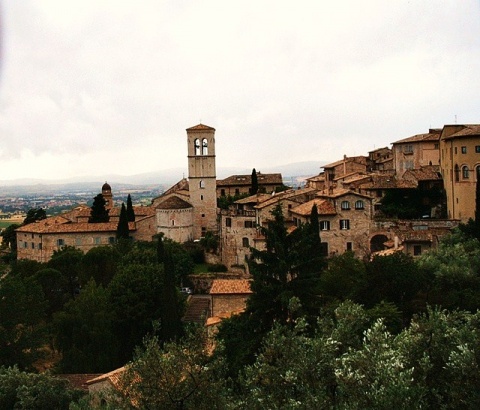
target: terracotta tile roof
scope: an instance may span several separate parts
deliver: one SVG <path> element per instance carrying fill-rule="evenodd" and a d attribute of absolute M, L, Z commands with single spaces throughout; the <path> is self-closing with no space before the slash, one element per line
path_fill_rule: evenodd
<path fill-rule="evenodd" d="M 301 216 L 308 217 L 311 215 L 311 211 L 314 204 L 317 206 L 318 214 L 321 215 L 335 215 L 336 213 L 334 206 L 328 201 L 320 199 L 314 199 L 291 209 L 290 212 Z"/>
<path fill-rule="evenodd" d="M 211 130 L 215 131 L 215 129 L 211 127 L 200 123 L 200 124 L 197 125 L 186 129 L 188 131 L 204 131 Z"/>
<path fill-rule="evenodd" d="M 185 178 L 184 178 L 171 187 L 160 196 L 159 198 L 166 195 L 182 190 L 185 191 L 189 191 L 189 181 Z"/>
<path fill-rule="evenodd" d="M 122 367 L 114 370 L 110 372 L 106 373 L 94 378 L 93 379 L 87 380 L 86 384 L 89 385 L 103 381 L 110 381 L 114 387 L 118 387 L 120 384 L 120 379 L 123 374 L 126 370 L 125 366 Z"/>
<path fill-rule="evenodd" d="M 88 386 L 87 382 L 92 379 L 101 376 L 101 374 L 59 374 L 54 376 L 58 378 L 67 380 L 73 388 L 88 391 Z"/>
<path fill-rule="evenodd" d="M 441 175 L 439 166 L 424 166 L 419 169 L 407 170 L 404 174 L 402 178 L 407 180 L 411 176 L 418 181 L 430 181 L 435 180 L 439 181 L 443 179 Z"/>
<path fill-rule="evenodd" d="M 355 162 L 362 165 L 366 165 L 367 157 L 363 156 L 356 156 L 354 157 L 347 157 L 345 158 L 332 163 L 323 165 L 322 167 L 323 169 L 332 168 L 341 165 L 345 162 L 347 163 L 351 162 Z"/>
<path fill-rule="evenodd" d="M 316 176 L 310 177 L 305 180 L 309 181 L 316 182 L 322 181 L 325 181 L 325 175 L 326 174 L 322 173 Z"/>
<path fill-rule="evenodd" d="M 480 135 L 480 124 L 465 124 L 459 126 L 464 128 L 461 129 L 461 130 L 449 136 L 442 138 L 446 140 L 454 138 L 472 136 L 476 136 Z M 447 127 L 449 126 L 444 126 Z"/>
<path fill-rule="evenodd" d="M 173 195 L 173 196 L 169 197 L 165 200 L 159 203 L 156 207 L 156 209 L 183 209 L 192 208 L 192 205 L 186 201 L 177 196 Z"/>
<path fill-rule="evenodd" d="M 255 208 L 260 209 L 277 203 L 282 200 L 288 199 L 292 199 L 298 196 L 315 193 L 317 190 L 314 188 L 305 188 L 301 189 L 292 189 L 275 194 L 270 196 L 270 198 L 255 206 Z"/>
<path fill-rule="evenodd" d="M 234 202 L 237 204 L 243 204 L 260 203 L 271 198 L 273 196 L 270 194 L 260 194 L 256 195 L 252 195 L 248 197 L 240 199 Z"/>
<path fill-rule="evenodd" d="M 430 133 L 419 134 L 403 139 L 394 142 L 391 144 L 399 144 L 416 142 L 427 141 L 438 141 L 440 138 L 440 133 L 438 132 L 428 132 Z"/>
<path fill-rule="evenodd" d="M 21 227 L 16 230 L 17 232 L 34 233 L 72 233 L 95 232 L 116 232 L 118 222 L 96 223 L 92 223 L 84 222 L 76 223 L 61 217 L 55 216 L 57 217 L 51 217 L 44 220 L 29 224 Z M 132 231 L 136 230 L 134 222 L 129 222 L 129 229 Z"/>
<path fill-rule="evenodd" d="M 247 175 L 233 175 L 221 180 L 217 180 L 217 187 L 240 186 L 250 186 L 252 182 L 251 181 L 251 174 Z M 258 186 L 275 184 L 279 185 L 283 185 L 283 179 L 281 173 L 261 174 L 263 173 L 257 172 Z"/>
<path fill-rule="evenodd" d="M 213 295 L 217 294 L 248 294 L 252 293 L 250 286 L 250 280 L 244 279 L 213 279 L 209 294 Z"/>

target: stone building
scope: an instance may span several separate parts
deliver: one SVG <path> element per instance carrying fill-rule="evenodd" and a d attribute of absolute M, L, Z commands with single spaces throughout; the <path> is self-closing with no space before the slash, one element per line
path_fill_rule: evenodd
<path fill-rule="evenodd" d="M 428 133 L 415 135 L 392 143 L 393 156 L 394 160 L 394 168 L 398 177 L 402 177 L 406 170 L 417 169 L 423 166 L 434 165 L 439 165 L 440 156 L 439 155 L 439 142 L 441 129 L 430 129 Z"/>
<path fill-rule="evenodd" d="M 244 279 L 214 279 L 211 287 L 209 293 L 211 297 L 211 317 L 227 317 L 234 313 L 240 313 L 245 309 L 247 300 L 252 292 L 250 288 L 250 280 Z"/>
<path fill-rule="evenodd" d="M 480 178 L 480 125 L 476 124 L 470 125 L 445 125 L 440 136 L 440 171 L 442 175 L 446 192 L 447 201 L 448 217 L 454 219 L 459 219 L 464 222 L 471 218 L 475 218 L 475 187 L 477 179 Z"/>
<path fill-rule="evenodd" d="M 187 129 L 187 144 L 189 180 L 183 179 L 159 197 L 153 200 L 152 206 L 156 211 L 157 233 L 163 233 L 166 237 L 179 242 L 184 242 L 190 240 L 197 240 L 203 237 L 207 231 L 217 232 L 216 176 L 215 149 L 215 128 L 199 124 Z"/>
<path fill-rule="evenodd" d="M 217 180 L 217 197 L 224 196 L 232 196 L 244 194 L 250 194 L 250 190 L 252 185 L 252 174 L 248 175 L 233 175 L 221 180 Z M 271 193 L 283 185 L 282 175 L 280 173 L 264 174 L 257 172 L 258 190 L 261 193 Z"/>
<path fill-rule="evenodd" d="M 50 259 L 54 252 L 61 249 L 65 246 L 72 246 L 86 252 L 95 247 L 114 244 L 116 240 L 116 232 L 119 218 L 120 208 L 112 208 L 108 211 L 112 214 L 109 222 L 99 223 L 89 223 L 90 208 L 83 205 L 73 210 L 60 215 L 47 218 L 21 227 L 16 230 L 17 242 L 17 258 L 35 260 L 39 262 L 46 262 Z M 155 232 L 154 215 L 153 210 L 149 207 L 135 207 L 136 220 L 129 223 L 130 235 L 134 240 L 151 240 Z"/>

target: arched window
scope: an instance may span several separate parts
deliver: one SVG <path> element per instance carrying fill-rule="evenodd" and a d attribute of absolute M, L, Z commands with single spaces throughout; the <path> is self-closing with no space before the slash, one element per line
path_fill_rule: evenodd
<path fill-rule="evenodd" d="M 349 201 L 342 201 L 341 204 L 341 209 L 344 210 L 348 210 L 350 209 L 350 205 Z"/>
<path fill-rule="evenodd" d="M 202 155 L 208 155 L 208 143 L 207 139 L 203 139 L 202 142 Z"/>
<path fill-rule="evenodd" d="M 462 165 L 462 175 L 463 179 L 469 179 L 469 171 L 468 166 L 464 165 L 463 167 Z"/>
<path fill-rule="evenodd" d="M 199 185 L 200 188 L 203 189 L 205 188 L 205 182 L 204 180 L 200 180 Z"/>
<path fill-rule="evenodd" d="M 355 209 L 360 210 L 364 209 L 364 202 L 361 200 L 357 200 L 355 203 Z"/>
<path fill-rule="evenodd" d="M 194 142 L 195 151 L 195 155 L 200 155 L 201 153 L 200 141 L 199 139 L 195 139 Z"/>
<path fill-rule="evenodd" d="M 455 177 L 455 181 L 458 182 L 459 180 L 459 175 L 460 173 L 459 166 L 456 164 L 454 168 Z"/>

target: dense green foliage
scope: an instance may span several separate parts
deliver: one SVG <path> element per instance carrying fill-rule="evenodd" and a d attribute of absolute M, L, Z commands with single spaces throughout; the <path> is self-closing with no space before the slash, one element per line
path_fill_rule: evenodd
<path fill-rule="evenodd" d="M 71 402 L 81 397 L 84 393 L 80 391 L 70 388 L 67 381 L 47 374 L 38 374 L 28 373 L 21 371 L 16 367 L 6 368 L 0 366 L 0 408 L 5 410 L 9 409 L 26 410 L 68 410 Z"/>
<path fill-rule="evenodd" d="M 56 370 L 72 372 L 104 372 L 131 362 L 124 380 L 125 388 L 109 406 L 121 409 L 132 409 L 132 398 L 143 408 L 354 409 L 427 408 L 436 409 L 479 408 L 480 401 L 480 241 L 462 229 L 456 230 L 434 250 L 414 259 L 399 253 L 363 261 L 348 253 L 325 260 L 322 256 L 316 211 L 313 207 L 311 221 L 291 232 L 286 230 L 281 209 L 274 209 L 269 225 L 262 231 L 266 244 L 265 250 L 253 250 L 249 266 L 253 278 L 251 295 L 245 312 L 224 321 L 219 330 L 214 355 L 204 330 L 185 331 L 180 321 L 183 297 L 177 290 L 194 268 L 190 253 L 182 245 L 162 238 L 150 243 L 129 241 L 83 254 L 74 248 L 66 247 L 56 253 L 48 265 L 30 261 L 16 261 L 9 266 L 9 272 L 0 279 L 0 364 L 30 370 L 48 342 L 63 356 Z M 15 394 L 16 403 L 31 403 L 34 396 L 42 396 L 43 392 L 23 385 L 24 374 L 14 367 L 6 370 L 19 381 L 6 384 Z M 0 404 L 6 394 L 0 380 Z M 89 408 L 85 401 L 71 408 Z M 16 404 L 17 408 L 31 408 L 24 404 Z"/>
<path fill-rule="evenodd" d="M 42 220 L 47 218 L 46 211 L 42 208 L 33 208 L 29 210 L 28 210 L 27 214 L 23 222 L 23 226 L 37 221 Z"/>

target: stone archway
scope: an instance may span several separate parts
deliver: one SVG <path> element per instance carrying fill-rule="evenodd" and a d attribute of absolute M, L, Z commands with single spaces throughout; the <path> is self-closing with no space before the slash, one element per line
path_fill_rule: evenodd
<path fill-rule="evenodd" d="M 388 241 L 388 237 L 382 234 L 378 234 L 373 236 L 370 240 L 370 249 L 371 253 L 380 251 L 386 249 L 386 246 L 383 244 Z"/>

